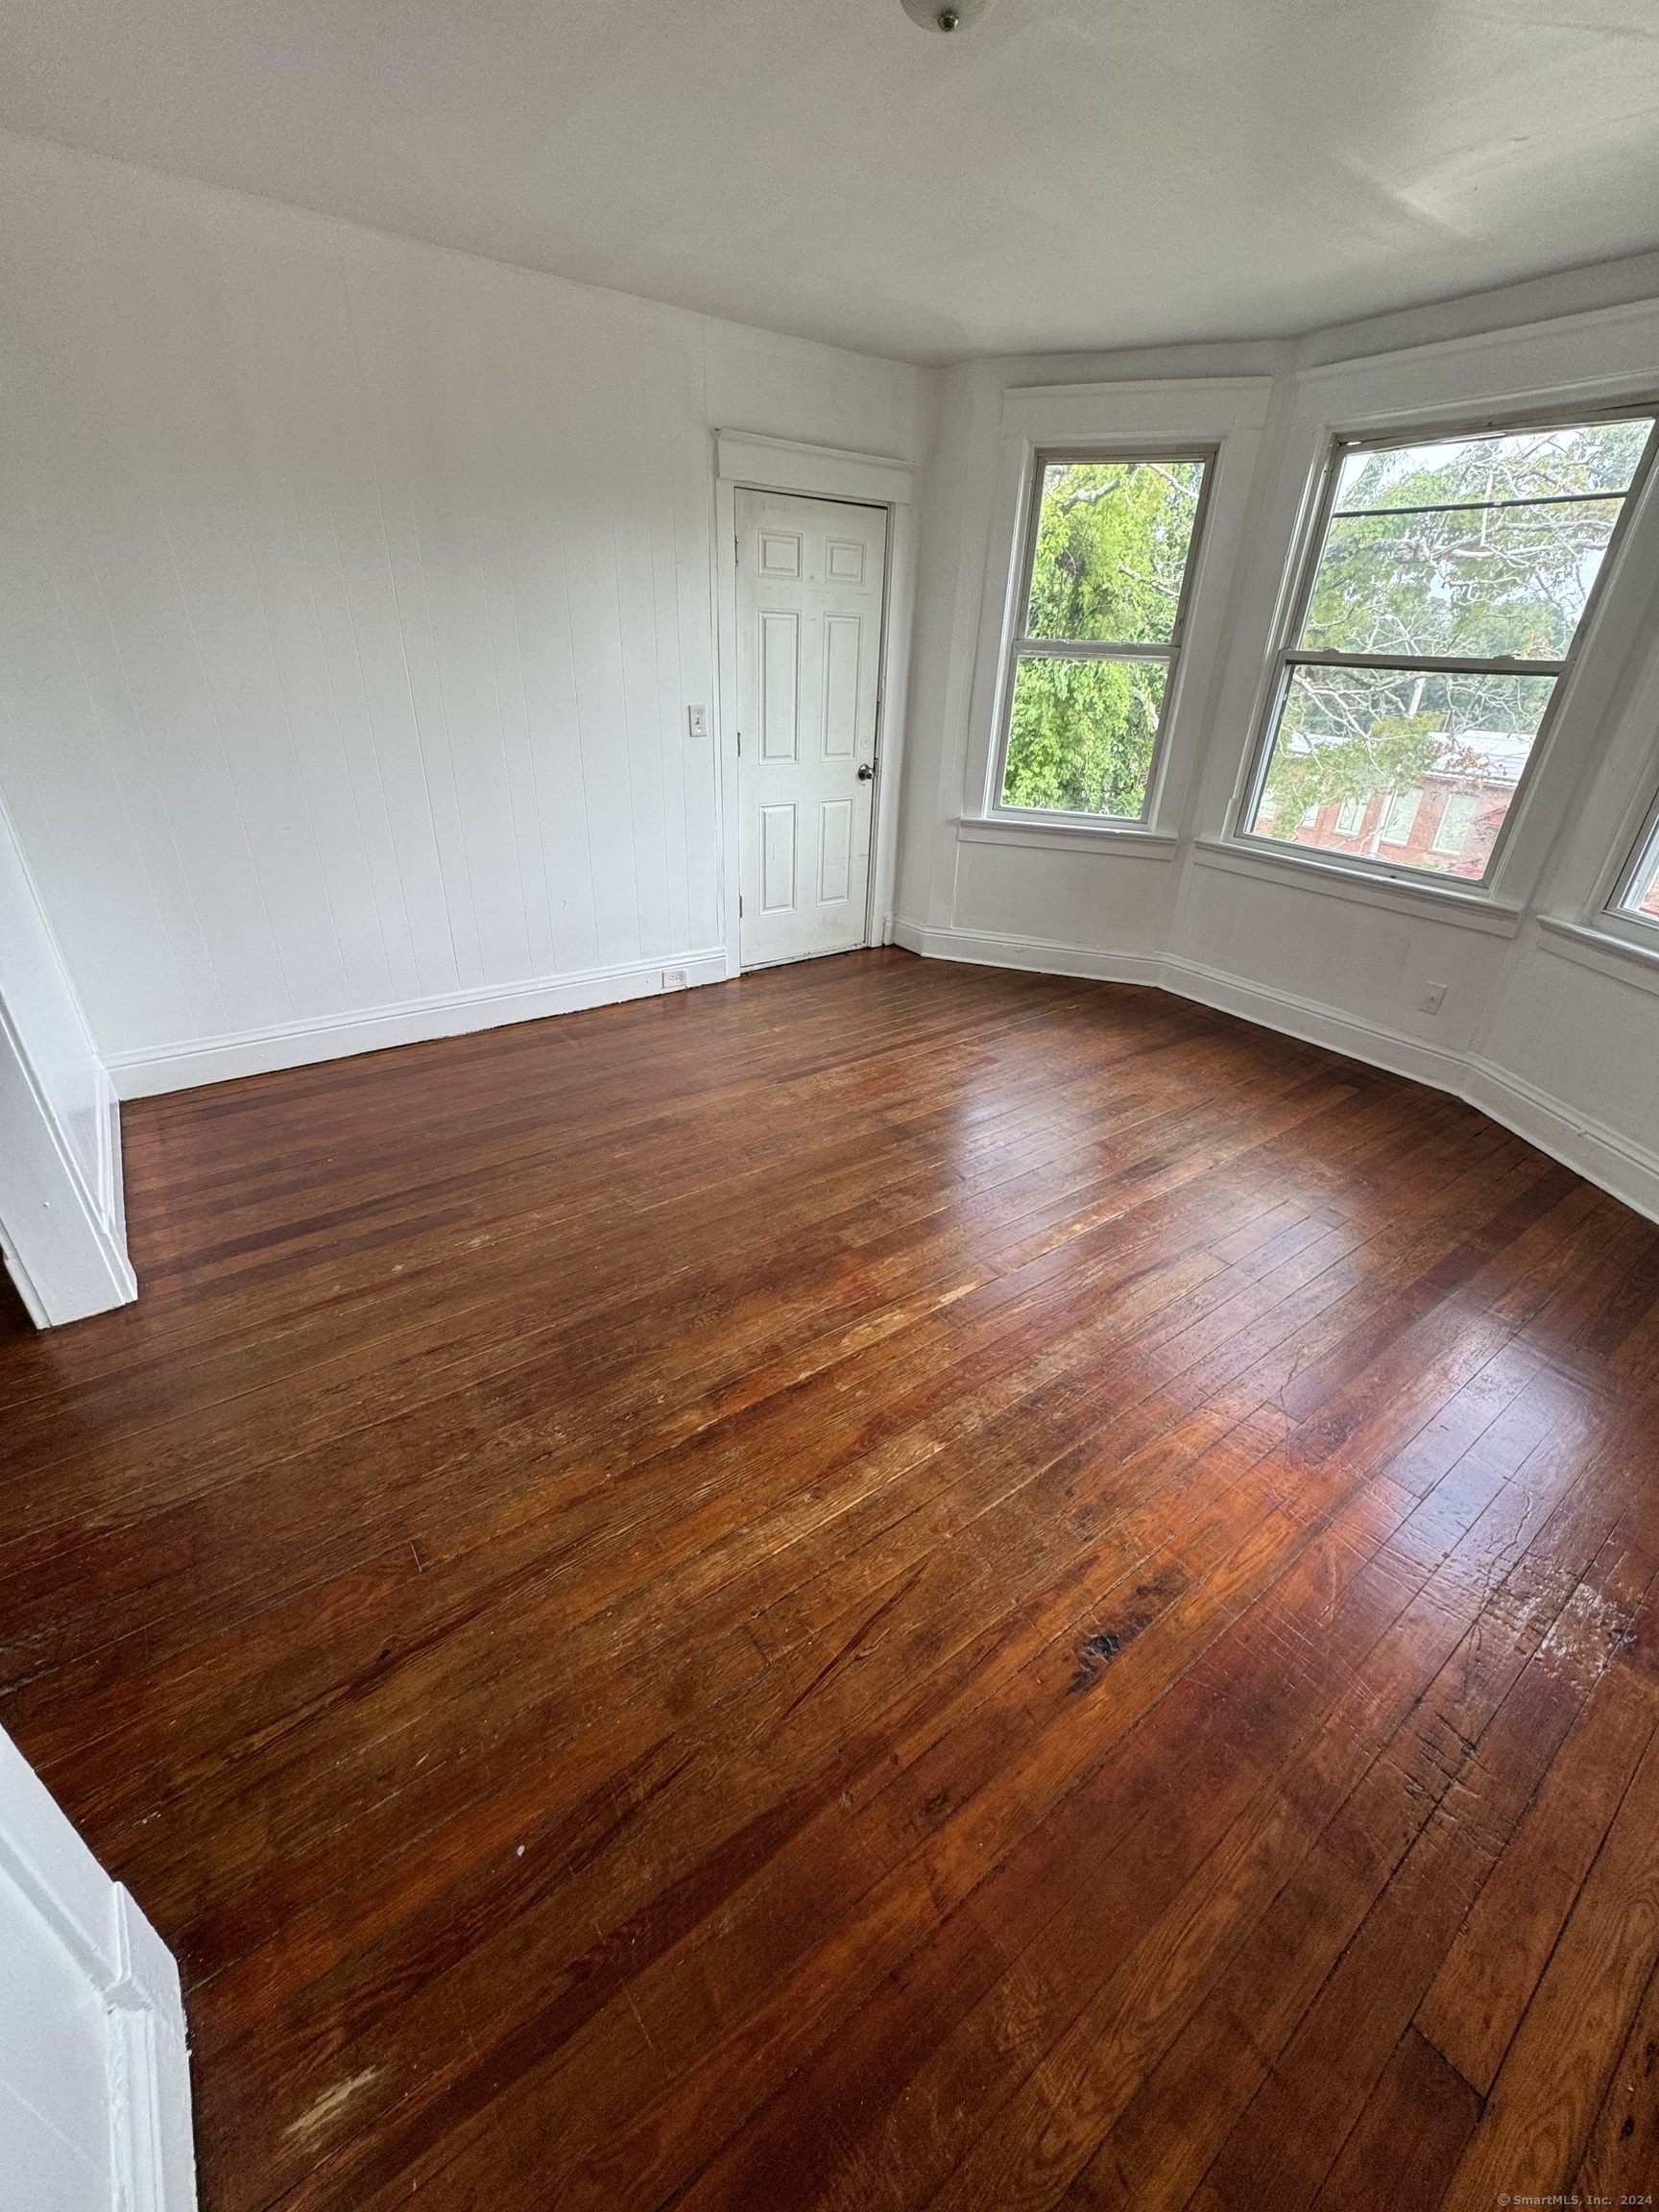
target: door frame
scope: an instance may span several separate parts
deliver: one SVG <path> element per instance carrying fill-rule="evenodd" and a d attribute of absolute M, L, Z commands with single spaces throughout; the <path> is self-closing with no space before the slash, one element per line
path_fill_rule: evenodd
<path fill-rule="evenodd" d="M 816 498 L 884 509 L 888 517 L 876 744 L 876 783 L 865 945 L 893 943 L 900 801 L 914 603 L 914 466 L 895 457 L 858 453 L 737 431 L 715 432 L 715 529 L 716 746 L 720 825 L 720 893 L 727 976 L 742 973 L 738 910 L 739 799 L 736 711 L 737 700 L 736 496 L 739 490 Z"/>

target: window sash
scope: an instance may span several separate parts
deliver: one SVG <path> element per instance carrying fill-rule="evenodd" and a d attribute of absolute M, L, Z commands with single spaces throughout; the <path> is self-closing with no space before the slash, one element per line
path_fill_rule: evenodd
<path fill-rule="evenodd" d="M 1396 669 L 1406 673 L 1504 674 L 1530 676 L 1558 676 L 1567 666 L 1566 660 L 1520 659 L 1512 657 L 1486 658 L 1378 653 L 1368 654 L 1291 648 L 1283 657 L 1287 665 Z"/>
<path fill-rule="evenodd" d="M 1465 891 L 1489 887 L 1522 799 L 1541 759 L 1564 687 L 1560 680 L 1573 666 L 1623 553 L 1623 540 L 1659 448 L 1659 420 L 1655 420 L 1630 483 L 1565 657 L 1558 660 L 1349 653 L 1299 647 L 1334 522 L 1339 518 L 1335 501 L 1343 461 L 1358 451 L 1383 451 L 1488 434 L 1498 436 L 1625 419 L 1659 418 L 1659 400 L 1642 400 L 1599 410 L 1593 418 L 1577 413 L 1461 425 L 1428 424 L 1411 431 L 1331 440 L 1320 494 L 1305 543 L 1297 588 L 1287 609 L 1272 684 L 1234 833 L 1257 845 L 1268 841 L 1255 829 L 1296 669 L 1300 666 L 1376 668 L 1429 674 L 1508 675 L 1556 679 L 1481 877 L 1459 883 Z M 1442 880 L 1441 872 L 1401 860 L 1322 851 L 1291 842 L 1275 844 L 1275 851 L 1312 861 L 1335 859 L 1393 878 L 1404 870 L 1415 879 Z M 1521 506 L 1578 503 L 1593 493 L 1514 501 Z M 1354 511 L 1365 515 L 1415 511 L 1384 508 Z M 1470 508 L 1505 503 L 1471 501 Z"/>
<path fill-rule="evenodd" d="M 1177 667 L 1190 613 L 1195 575 L 1214 480 L 1218 447 L 1158 443 L 1130 445 L 1041 447 L 1032 453 L 1031 479 L 1020 542 L 1021 578 L 1015 632 L 1009 641 L 991 765 L 990 812 L 1009 820 L 1056 819 L 1079 823 L 1143 825 L 1149 820 L 1166 742 Z M 1026 633 L 1046 470 L 1052 467 L 1145 463 L 1149 462 L 1198 463 L 1203 469 L 1169 639 L 1156 644 L 1032 637 Z M 1162 708 L 1141 813 L 1132 816 L 1018 806 L 1004 800 L 1016 686 L 1021 661 L 1031 658 L 1081 661 L 1140 660 L 1163 661 L 1166 670 Z"/>
<path fill-rule="evenodd" d="M 1502 510 L 1582 504 L 1607 504 L 1614 498 L 1626 498 L 1629 493 L 1592 492 L 1570 494 L 1541 494 L 1535 497 L 1512 497 L 1489 500 L 1455 501 L 1333 510 L 1330 520 L 1370 519 L 1377 517 L 1396 515 L 1410 516 L 1455 513 L 1480 513 Z M 1356 451 L 1367 449 L 1358 441 L 1343 450 Z M 1624 411 L 1615 410 L 1605 419 L 1616 420 Z M 1395 449 L 1392 444 L 1372 449 L 1381 450 Z"/>
<path fill-rule="evenodd" d="M 1138 659 L 1173 661 L 1179 649 L 1173 644 L 1156 644 L 1146 645 L 1088 640 L 1061 640 L 1022 635 L 1013 640 L 1013 650 L 1022 657 L 1082 660 Z"/>

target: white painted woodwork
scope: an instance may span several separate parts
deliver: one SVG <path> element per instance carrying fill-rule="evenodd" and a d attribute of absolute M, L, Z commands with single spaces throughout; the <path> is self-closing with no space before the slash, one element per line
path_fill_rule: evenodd
<path fill-rule="evenodd" d="M 740 933 L 741 965 L 752 967 L 849 950 L 867 942 L 874 780 L 857 774 L 876 762 L 887 531 L 885 509 L 744 489 L 735 500 Z"/>
<path fill-rule="evenodd" d="M 108 1879 L 5 1732 L 0 1732 L 0 2212 L 189 2212 L 196 2202 L 185 2020 L 177 1964 L 124 1887 Z"/>
<path fill-rule="evenodd" d="M 661 990 L 666 970 L 705 983 L 728 971 L 727 878 L 715 634 L 714 425 L 887 454 L 905 486 L 926 446 L 927 373 L 629 300 L 55 148 L 0 138 L 0 782 L 104 1062 L 125 1096 Z M 695 738 L 685 709 L 700 702 L 714 712 Z"/>
<path fill-rule="evenodd" d="M 36 1326 L 73 1321 L 132 1300 L 137 1286 L 127 1255 L 121 1183 L 118 1107 L 5 806 L 0 803 L 0 1256 Z"/>

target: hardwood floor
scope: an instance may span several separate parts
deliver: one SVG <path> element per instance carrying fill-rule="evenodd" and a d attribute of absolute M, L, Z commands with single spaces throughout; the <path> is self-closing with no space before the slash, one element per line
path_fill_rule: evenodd
<path fill-rule="evenodd" d="M 1459 1103 L 1153 992 L 921 963 L 896 950 L 129 1107 L 125 1120 L 138 1308 L 42 1338 L 0 1316 L 0 1719 L 181 1957 L 192 2026 L 203 2202 L 209 2212 L 716 2207 L 1454 2212 L 1576 2184 L 1618 2201 L 1659 2186 L 1659 1232 Z"/>

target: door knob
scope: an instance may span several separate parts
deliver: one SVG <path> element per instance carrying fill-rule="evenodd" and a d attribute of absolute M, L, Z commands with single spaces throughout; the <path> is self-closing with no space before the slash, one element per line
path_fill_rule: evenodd
<path fill-rule="evenodd" d="M 861 781 L 869 781 L 873 780 L 875 775 L 875 766 L 870 763 L 861 763 L 857 770 L 857 780 Z"/>

